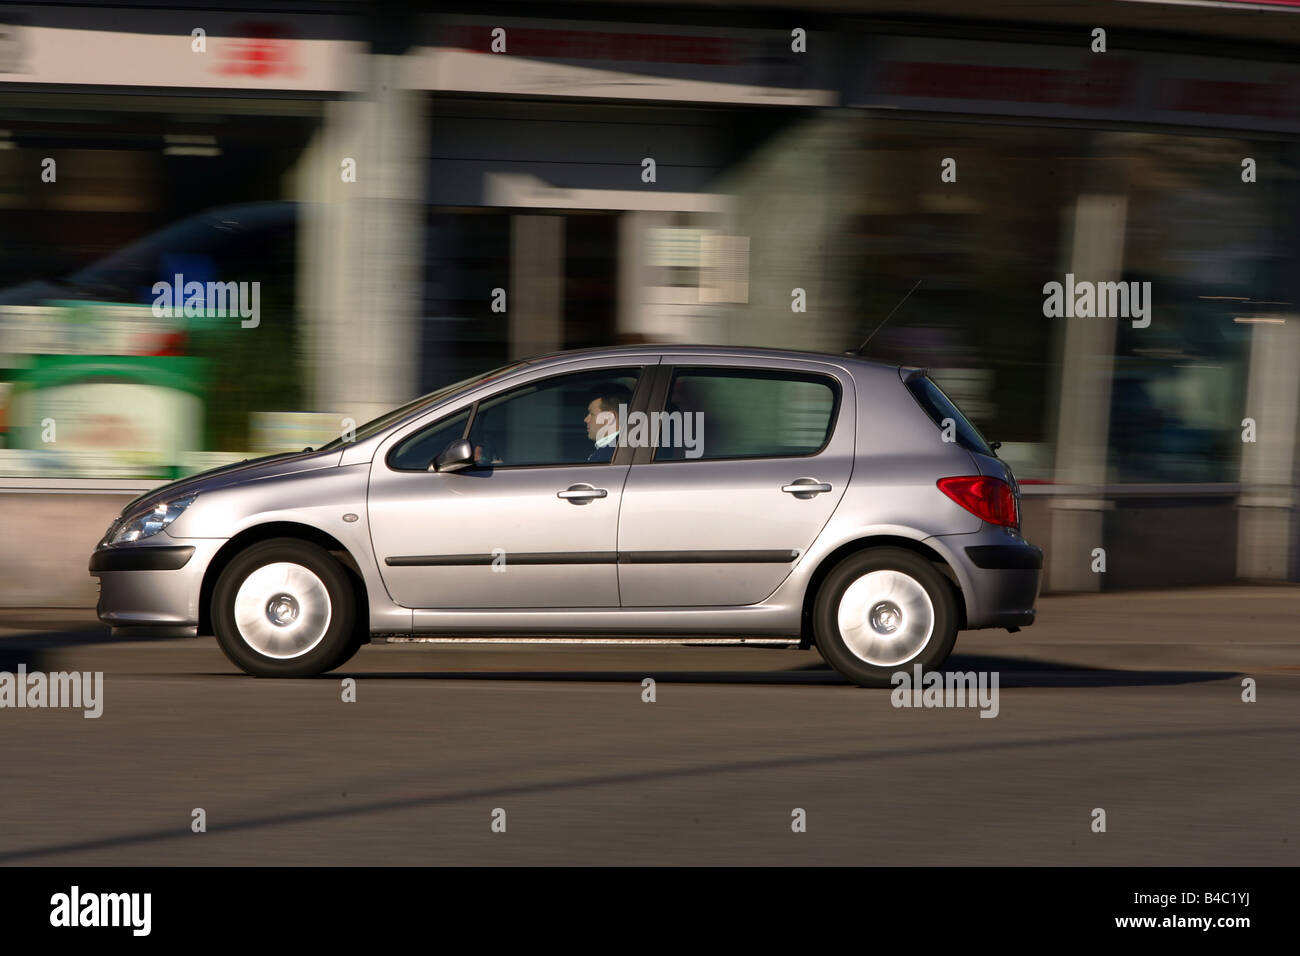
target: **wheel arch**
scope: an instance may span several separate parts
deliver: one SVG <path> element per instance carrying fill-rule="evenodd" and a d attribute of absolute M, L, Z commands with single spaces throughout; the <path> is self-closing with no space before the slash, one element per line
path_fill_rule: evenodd
<path fill-rule="evenodd" d="M 234 558 L 249 547 L 260 542 L 277 538 L 292 538 L 314 543 L 330 553 L 343 567 L 352 586 L 355 600 L 355 636 L 369 637 L 369 607 L 367 590 L 356 559 L 344 545 L 331 535 L 315 527 L 295 522 L 277 521 L 252 526 L 243 530 L 227 541 L 213 557 L 205 571 L 200 590 L 198 635 L 213 635 L 212 601 L 215 588 L 221 574 Z"/>
<path fill-rule="evenodd" d="M 967 611 L 965 597 L 954 570 L 939 552 L 918 540 L 895 535 L 870 535 L 844 543 L 825 556 L 814 571 L 805 590 L 801 613 L 800 634 L 800 648 L 807 648 L 814 645 L 813 611 L 818 593 L 825 579 L 837 565 L 847 557 L 870 549 L 882 547 L 894 547 L 912 552 L 926 559 L 937 569 L 952 588 L 959 618 L 958 631 L 967 628 Z"/>

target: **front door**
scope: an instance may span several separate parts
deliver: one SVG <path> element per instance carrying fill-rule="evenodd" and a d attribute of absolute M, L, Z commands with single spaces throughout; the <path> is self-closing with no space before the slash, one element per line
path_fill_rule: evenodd
<path fill-rule="evenodd" d="M 404 607 L 433 609 L 587 607 L 618 607 L 617 521 L 632 450 L 617 444 L 618 416 L 631 405 L 643 368 L 623 365 L 552 374 L 480 399 L 473 406 L 403 437 L 377 455 L 372 467 L 368 504 L 373 544 L 385 584 L 393 600 Z M 454 472 L 428 472 L 428 463 L 449 441 L 466 436 L 475 450 L 475 466 Z"/>

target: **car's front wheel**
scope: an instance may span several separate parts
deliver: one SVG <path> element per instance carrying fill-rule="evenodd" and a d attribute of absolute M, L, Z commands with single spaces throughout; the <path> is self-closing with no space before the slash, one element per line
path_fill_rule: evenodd
<path fill-rule="evenodd" d="M 326 672 L 346 662 L 359 647 L 354 639 L 355 598 L 345 569 L 326 551 L 314 543 L 282 537 L 261 542 L 238 554 L 222 572 L 213 593 L 212 620 L 219 646 L 232 662 L 254 677 L 302 677 Z"/>
<path fill-rule="evenodd" d="M 953 587 L 931 563 L 915 553 L 897 548 L 873 548 L 850 556 L 835 567 L 821 584 L 814 606 L 814 634 L 819 652 L 834 668 L 851 681 L 865 687 L 891 687 L 890 676 L 901 669 L 910 673 L 918 662 L 925 673 L 943 665 L 954 646 L 959 619 Z"/>

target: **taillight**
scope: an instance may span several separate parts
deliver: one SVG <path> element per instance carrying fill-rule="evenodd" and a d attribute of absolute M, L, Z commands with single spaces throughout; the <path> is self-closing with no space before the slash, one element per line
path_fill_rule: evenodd
<path fill-rule="evenodd" d="M 1010 485 L 1000 479 L 978 475 L 949 477 L 938 480 L 937 485 L 942 492 L 965 509 L 988 523 L 1015 528 L 1019 525 L 1015 495 Z"/>

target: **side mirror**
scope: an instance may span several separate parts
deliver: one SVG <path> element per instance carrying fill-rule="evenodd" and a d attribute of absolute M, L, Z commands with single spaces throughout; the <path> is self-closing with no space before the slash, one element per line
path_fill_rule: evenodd
<path fill-rule="evenodd" d="M 459 439 L 451 442 L 445 448 L 434 460 L 429 470 L 437 472 L 453 472 L 471 466 L 475 463 L 472 443 L 465 439 Z"/>

